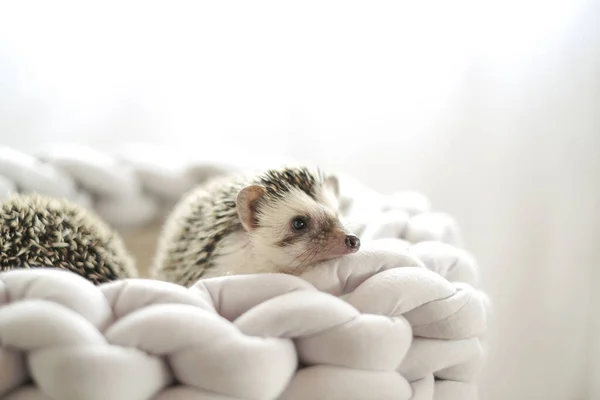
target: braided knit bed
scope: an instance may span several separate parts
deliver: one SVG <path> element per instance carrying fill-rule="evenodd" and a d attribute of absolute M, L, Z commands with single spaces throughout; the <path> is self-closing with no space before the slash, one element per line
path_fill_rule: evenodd
<path fill-rule="evenodd" d="M 476 377 L 482 366 L 488 306 L 486 295 L 477 289 L 478 267 L 474 258 L 460 247 L 460 230 L 451 216 L 430 211 L 427 200 L 416 194 L 379 195 L 349 183 L 342 186 L 345 197 L 345 220 L 354 223 L 364 245 L 358 254 L 327 262 L 299 277 L 277 274 L 234 276 L 202 280 L 189 289 L 149 279 L 128 279 L 97 286 L 74 274 L 52 269 L 14 270 L 0 274 L 0 398 L 10 400 L 192 400 L 203 399 L 370 400 L 464 400 L 477 399 Z M 0 151 L 0 175 L 3 165 Z"/>

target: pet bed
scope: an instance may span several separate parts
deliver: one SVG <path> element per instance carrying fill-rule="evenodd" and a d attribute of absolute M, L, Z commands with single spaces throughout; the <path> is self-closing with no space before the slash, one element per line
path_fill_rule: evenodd
<path fill-rule="evenodd" d="M 477 377 L 485 357 L 485 335 L 490 302 L 478 286 L 478 266 L 473 256 L 462 247 L 461 231 L 451 215 L 432 211 L 426 198 L 413 192 L 384 196 L 347 177 L 341 180 L 344 218 L 361 238 L 364 247 L 354 256 L 329 261 L 299 277 L 277 274 L 220 277 L 202 280 L 188 288 L 149 279 L 130 278 L 96 286 L 73 273 L 51 268 L 21 269 L 0 273 L 0 398 L 8 400 L 79 400 L 316 399 L 349 399 L 464 400 L 477 399 Z M 131 147 L 115 156 L 80 146 L 63 145 L 34 156 L 6 148 L 0 149 L 0 191 L 34 191 L 82 202 L 116 226 L 139 230 L 162 213 L 181 193 L 194 184 L 233 168 L 217 163 L 162 165 L 146 147 Z"/>

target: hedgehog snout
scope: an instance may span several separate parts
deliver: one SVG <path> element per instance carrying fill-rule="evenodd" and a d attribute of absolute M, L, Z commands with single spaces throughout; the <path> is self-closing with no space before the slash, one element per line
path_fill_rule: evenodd
<path fill-rule="evenodd" d="M 334 230 L 328 234 L 328 238 L 329 244 L 327 252 L 328 252 L 330 257 L 332 256 L 335 257 L 356 253 L 359 249 L 361 244 L 360 239 L 354 234 L 339 228 Z"/>
<path fill-rule="evenodd" d="M 345 239 L 345 243 L 349 250 L 350 249 L 356 251 L 358 251 L 360 247 L 360 240 L 356 235 L 352 234 L 348 234 Z"/>

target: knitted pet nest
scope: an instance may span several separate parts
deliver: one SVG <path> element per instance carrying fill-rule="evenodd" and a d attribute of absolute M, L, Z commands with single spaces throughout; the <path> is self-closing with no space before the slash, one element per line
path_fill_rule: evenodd
<path fill-rule="evenodd" d="M 364 244 L 358 254 L 326 262 L 299 277 L 277 274 L 220 277 L 202 280 L 190 288 L 148 279 L 127 279 L 96 285 L 73 273 L 50 268 L 20 269 L 0 273 L 0 398 L 10 400 L 108 400 L 285 399 L 399 399 L 424 400 L 477 399 L 476 378 L 484 358 L 483 337 L 486 330 L 487 297 L 477 288 L 477 265 L 473 257 L 460 247 L 460 231 L 451 216 L 430 211 L 427 200 L 416 194 L 378 195 L 350 182 L 343 186 L 346 221 L 354 222 Z"/>

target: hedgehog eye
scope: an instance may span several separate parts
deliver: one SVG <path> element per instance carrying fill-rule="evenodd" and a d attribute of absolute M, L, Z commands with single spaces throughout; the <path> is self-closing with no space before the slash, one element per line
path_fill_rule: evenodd
<path fill-rule="evenodd" d="M 296 217 L 292 220 L 291 224 L 292 228 L 297 231 L 299 231 L 305 229 L 307 226 L 307 221 L 305 217 Z"/>

